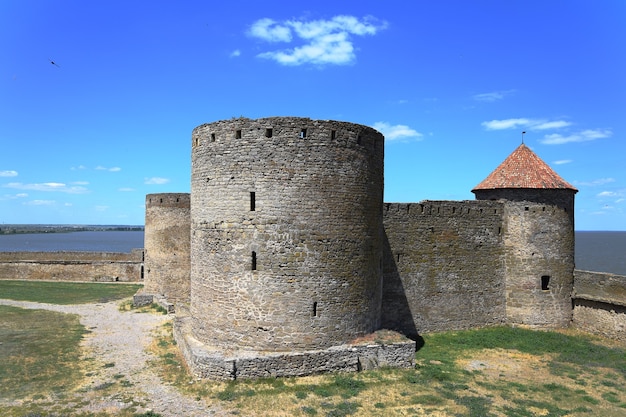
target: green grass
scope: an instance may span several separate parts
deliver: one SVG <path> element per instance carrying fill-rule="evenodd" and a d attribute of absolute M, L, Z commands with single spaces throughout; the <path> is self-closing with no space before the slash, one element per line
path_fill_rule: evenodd
<path fill-rule="evenodd" d="M 80 323 L 78 316 L 41 310 L 29 310 L 6 306 L 0 306 L 0 377 L 0 398 L 10 399 L 17 398 L 30 398 L 39 395 L 61 394 L 72 389 L 76 383 L 83 378 L 80 362 L 80 353 L 79 344 L 86 331 Z"/>
<path fill-rule="evenodd" d="M 78 304 L 104 302 L 126 298 L 131 296 L 137 292 L 142 286 L 141 284 L 124 284 L 59 282 L 37 281 L 0 280 L 0 298 L 23 301 L 27 301 L 57 304 Z"/>
<path fill-rule="evenodd" d="M 189 374 L 172 336 L 172 322 L 158 329 L 159 333 L 150 348 L 157 358 L 153 365 L 164 381 L 176 387 L 188 397 L 214 404 L 233 415 L 246 416 L 418 416 L 435 415 L 491 417 L 496 416 L 519 417 L 542 415 L 549 416 L 593 416 L 620 417 L 626 415 L 626 393 L 621 388 L 626 385 L 626 345 L 570 330 L 554 332 L 502 327 L 424 335 L 424 346 L 416 353 L 416 366 L 411 369 L 381 369 L 359 373 L 322 375 L 300 378 L 270 378 L 250 381 L 240 380 L 229 382 L 198 381 Z M 20 416 L 85 415 L 73 413 L 68 401 L 85 371 L 81 370 L 79 342 L 85 331 L 74 316 L 39 310 L 27 310 L 0 306 L 0 415 Z M 116 284 L 80 284 L 32 282 L 30 286 L 21 281 L 0 281 L 0 297 L 60 303 L 99 301 L 130 296 L 139 286 Z M 119 373 L 108 386 L 91 387 L 91 392 L 115 392 L 122 396 L 129 382 Z M 25 405 L 2 406 L 2 401 L 13 398 L 23 400 Z M 128 291 L 111 294 L 106 287 Z M 132 417 L 134 412 L 129 409 L 122 415 Z M 86 292 L 77 297 L 78 287 Z M 469 367 L 468 363 L 488 365 Z M 94 415 L 107 416 L 106 411 Z M 159 416 L 145 413 L 140 416 Z"/>

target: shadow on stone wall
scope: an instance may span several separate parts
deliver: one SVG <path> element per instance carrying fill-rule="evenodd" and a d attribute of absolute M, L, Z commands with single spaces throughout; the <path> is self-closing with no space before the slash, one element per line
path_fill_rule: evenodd
<path fill-rule="evenodd" d="M 417 350 L 423 346 L 423 338 L 419 335 L 413 319 L 413 317 L 406 294 L 389 242 L 386 231 L 384 234 L 383 261 L 383 285 L 382 308 L 381 327 L 399 332 L 417 342 Z"/>

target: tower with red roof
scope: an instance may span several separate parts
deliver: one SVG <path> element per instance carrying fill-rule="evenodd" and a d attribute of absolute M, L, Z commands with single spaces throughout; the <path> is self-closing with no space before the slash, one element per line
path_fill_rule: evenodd
<path fill-rule="evenodd" d="M 523 143 L 473 190 L 477 200 L 503 200 L 505 210 L 502 234 L 504 247 L 506 311 L 506 317 L 509 324 L 527 325 L 533 327 L 563 327 L 568 325 L 572 317 L 571 295 L 573 288 L 574 254 L 574 199 L 577 189 L 565 181 L 529 148 Z"/>

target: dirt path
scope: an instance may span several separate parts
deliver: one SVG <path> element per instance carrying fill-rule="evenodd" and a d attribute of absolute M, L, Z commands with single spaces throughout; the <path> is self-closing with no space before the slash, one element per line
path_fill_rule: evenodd
<path fill-rule="evenodd" d="M 59 305 L 18 301 L 0 299 L 0 304 L 30 309 L 42 309 L 79 315 L 81 323 L 91 332 L 84 337 L 82 344 L 85 351 L 85 359 L 94 358 L 97 362 L 87 381 L 88 386 L 80 394 L 80 401 L 90 401 L 83 411 L 92 412 L 107 411 L 113 415 L 118 411 L 131 406 L 133 401 L 145 405 L 139 412 L 152 411 L 166 417 L 183 416 L 198 417 L 227 415 L 222 410 L 207 406 L 202 400 L 198 401 L 183 395 L 173 387 L 163 383 L 149 365 L 151 355 L 146 349 L 152 340 L 152 331 L 172 318 L 168 316 L 148 313 L 120 312 L 116 302 L 73 305 Z M 124 385 L 124 391 L 102 396 L 102 392 L 111 392 L 103 388 L 121 381 Z"/>

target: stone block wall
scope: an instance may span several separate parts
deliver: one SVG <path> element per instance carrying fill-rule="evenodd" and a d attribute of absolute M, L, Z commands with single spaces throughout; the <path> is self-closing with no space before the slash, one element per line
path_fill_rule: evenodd
<path fill-rule="evenodd" d="M 558 204 L 550 204 L 547 197 L 544 202 L 524 201 L 507 201 L 505 208 L 504 243 L 505 247 L 507 321 L 511 324 L 521 324 L 539 328 L 560 328 L 568 326 L 572 318 L 571 297 L 573 286 L 574 256 L 574 227 L 571 221 L 571 213 Z"/>
<path fill-rule="evenodd" d="M 0 252 L 0 279 L 35 280 L 78 281 L 93 282 L 142 282 L 143 268 L 143 250 L 137 249 L 127 253 L 85 252 Z"/>
<path fill-rule="evenodd" d="M 192 133 L 191 235 L 191 312 L 194 335 L 204 342 L 227 348 L 233 346 L 260 350 L 285 351 L 326 348 L 374 331 L 379 327 L 382 283 L 382 238 L 383 136 L 370 127 L 344 122 L 314 120 L 294 117 L 277 117 L 254 120 L 244 118 L 221 121 L 196 127 Z"/>
<path fill-rule="evenodd" d="M 383 302 L 382 327 L 397 330 L 409 336 L 415 336 L 420 333 L 472 328 L 505 323 L 504 252 L 502 242 L 503 203 L 495 201 L 424 201 L 410 204 L 385 203 L 383 213 L 385 236 Z"/>
<path fill-rule="evenodd" d="M 622 276 L 605 273 L 576 270 L 574 281 L 573 308 L 573 326 L 584 331 L 597 334 L 626 342 L 626 276 Z"/>
<path fill-rule="evenodd" d="M 162 193 L 160 194 L 147 194 L 146 199 L 145 230 L 144 240 L 145 252 L 145 266 L 144 293 L 163 296 L 171 303 L 182 302 L 189 302 L 190 294 L 190 197 L 189 193 Z"/>

